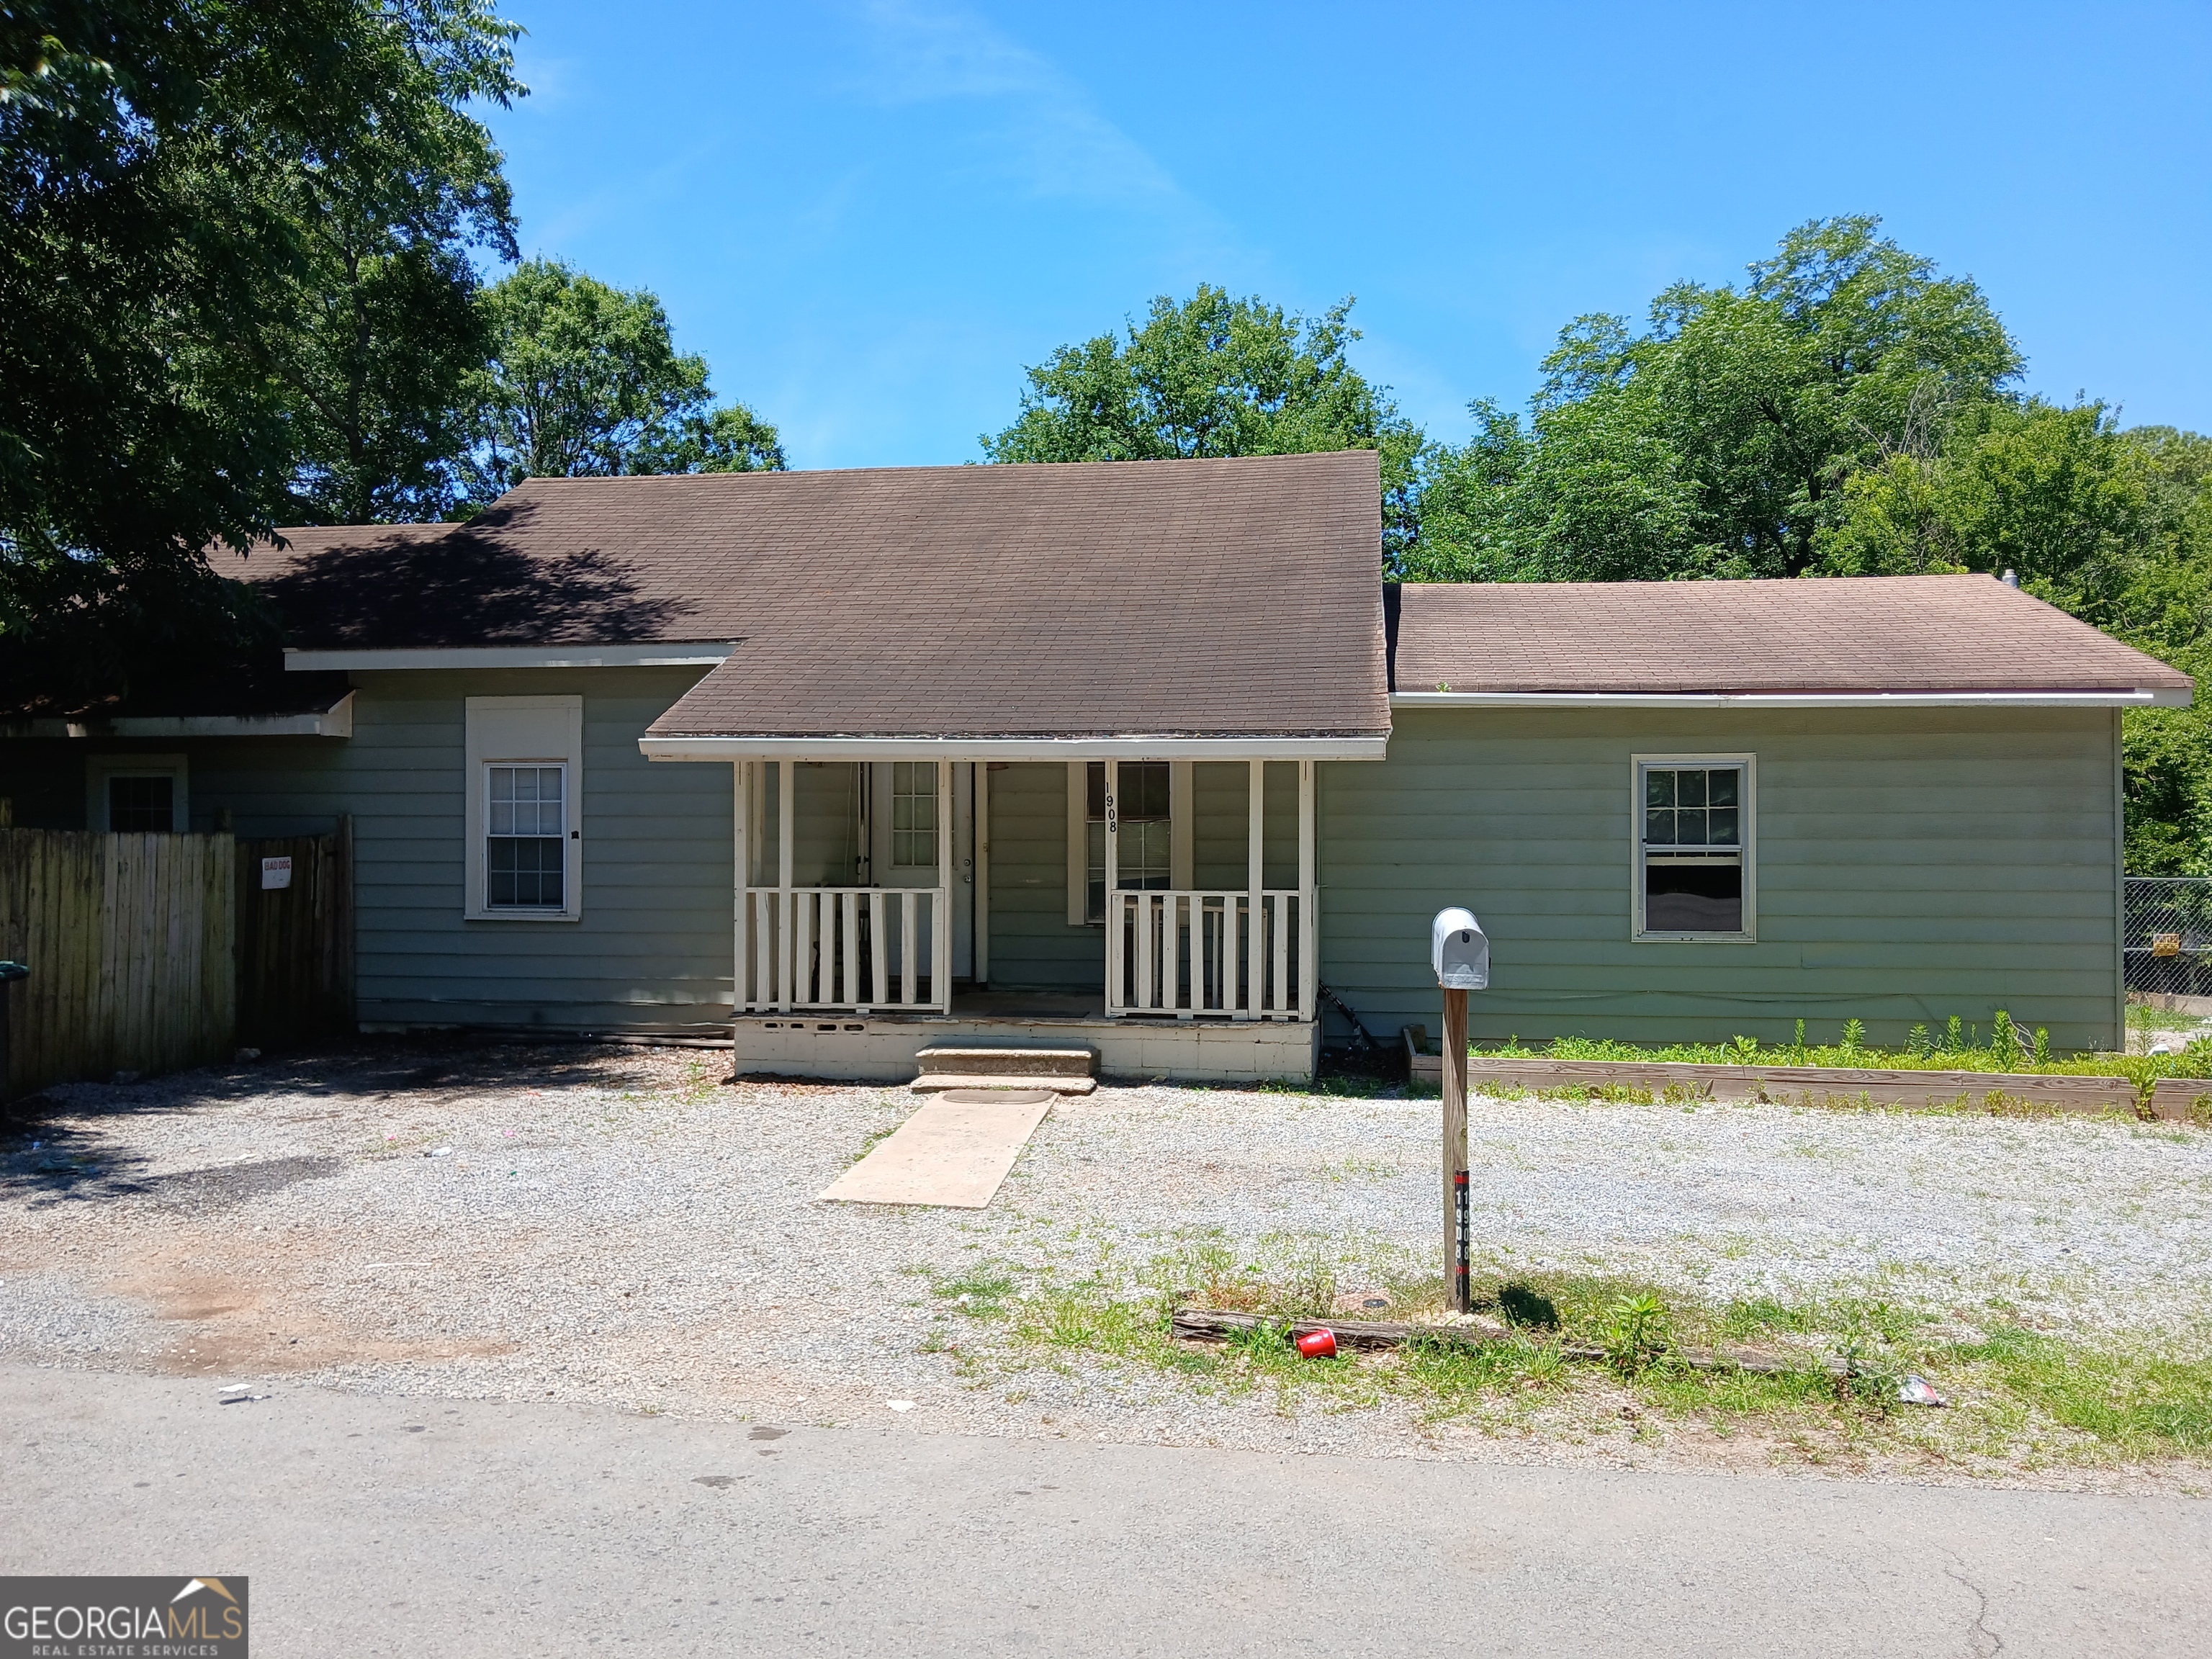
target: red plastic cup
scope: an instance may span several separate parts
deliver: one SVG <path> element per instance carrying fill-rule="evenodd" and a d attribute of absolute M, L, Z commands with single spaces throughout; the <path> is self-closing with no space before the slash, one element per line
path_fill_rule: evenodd
<path fill-rule="evenodd" d="M 1337 1352 L 1336 1340 L 1333 1330 L 1323 1328 L 1297 1337 L 1296 1345 L 1302 1356 L 1310 1358 L 1335 1357 Z"/>

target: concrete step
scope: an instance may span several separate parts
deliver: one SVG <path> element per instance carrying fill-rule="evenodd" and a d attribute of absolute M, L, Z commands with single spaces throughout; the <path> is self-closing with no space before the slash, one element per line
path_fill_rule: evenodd
<path fill-rule="evenodd" d="M 950 1073 L 925 1073 L 908 1085 L 912 1092 L 925 1093 L 958 1090 L 1019 1091 L 1044 1090 L 1065 1095 L 1087 1095 L 1096 1088 L 1095 1079 L 1088 1077 L 1079 1078 L 1056 1074 L 1026 1076 L 996 1073 L 976 1074 Z"/>
<path fill-rule="evenodd" d="M 1087 1078 L 1092 1074 L 1094 1054 L 1087 1047 L 1054 1048 L 972 1044 L 938 1044 L 920 1049 L 915 1057 L 922 1073 L 956 1072 L 974 1076 L 994 1074 Z"/>
<path fill-rule="evenodd" d="M 1087 1094 L 1093 1090 L 1094 1051 L 1082 1047 L 1053 1048 L 969 1044 L 939 1044 L 923 1048 L 915 1054 L 920 1074 L 908 1087 L 918 1093 L 973 1088 L 1048 1089 L 1064 1094 Z"/>

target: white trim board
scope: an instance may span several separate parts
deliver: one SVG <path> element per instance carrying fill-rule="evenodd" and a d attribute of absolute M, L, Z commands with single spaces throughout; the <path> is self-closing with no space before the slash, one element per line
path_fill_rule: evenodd
<path fill-rule="evenodd" d="M 2087 691 L 1982 691 L 1741 693 L 1464 692 L 1393 692 L 1389 698 L 1392 708 L 1762 708 L 1939 707 L 2188 707 L 2194 695 L 2186 690 L 2137 689 Z"/>
<path fill-rule="evenodd" d="M 844 738 L 702 737 L 640 738 L 640 750 L 648 760 L 728 762 L 744 759 L 785 759 L 830 762 L 877 759 L 1059 762 L 1109 758 L 1130 760 L 1244 760 L 1264 759 L 1378 760 L 1385 757 L 1388 733 L 1322 738 L 1149 737 L 992 738 L 868 737 Z"/>
<path fill-rule="evenodd" d="M 3 728 L 7 736 L 81 739 L 107 737 L 174 740 L 189 738 L 302 736 L 347 738 L 353 734 L 353 693 L 349 692 L 327 710 L 256 715 L 125 716 L 88 720 L 40 719 L 10 723 Z"/>
<path fill-rule="evenodd" d="M 625 667 L 720 665 L 733 653 L 733 641 L 614 644 L 594 643 L 376 649 L 285 650 L 285 665 L 288 672 Z"/>

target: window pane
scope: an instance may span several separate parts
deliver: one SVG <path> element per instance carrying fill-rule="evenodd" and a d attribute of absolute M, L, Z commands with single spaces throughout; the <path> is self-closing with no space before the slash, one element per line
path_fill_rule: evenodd
<path fill-rule="evenodd" d="M 1703 769 L 1686 769 L 1676 773 L 1677 805 L 1684 807 L 1700 806 L 1705 805 L 1706 774 Z"/>
<path fill-rule="evenodd" d="M 1657 933 L 1739 933 L 1742 931 L 1742 869 L 1739 862 L 1680 864 L 1655 860 L 1646 866 L 1644 930 Z"/>
<path fill-rule="evenodd" d="M 1646 804 L 1648 807 L 1659 808 L 1670 807 L 1674 805 L 1674 773 L 1663 769 L 1651 769 L 1646 773 Z"/>
<path fill-rule="evenodd" d="M 174 779 L 165 776 L 111 777 L 108 781 L 108 826 L 111 831 L 131 833 L 174 831 Z"/>
<path fill-rule="evenodd" d="M 1674 815 L 1676 821 L 1676 844 L 1686 846 L 1703 846 L 1707 839 L 1707 811 L 1700 810 L 1679 810 Z"/>
<path fill-rule="evenodd" d="M 1085 916 L 1091 922 L 1103 922 L 1105 912 L 1105 832 L 1102 817 L 1088 824 L 1086 836 L 1087 890 Z"/>
<path fill-rule="evenodd" d="M 1648 810 L 1645 816 L 1644 840 L 1649 845 L 1674 845 L 1675 813 L 1664 810 Z"/>
<path fill-rule="evenodd" d="M 933 869 L 938 862 L 938 777 L 936 763 L 901 762 L 893 763 L 892 865 L 898 869 Z"/>
<path fill-rule="evenodd" d="M 1090 762 L 1086 769 L 1087 798 L 1086 814 L 1089 820 L 1102 823 L 1104 817 L 1105 773 L 1103 762 Z"/>
<path fill-rule="evenodd" d="M 1124 763 L 1118 768 L 1122 820 L 1166 819 L 1170 813 L 1170 768 L 1168 763 Z"/>
<path fill-rule="evenodd" d="M 1709 801 L 1713 807 L 1739 805 L 1739 789 L 1741 774 L 1737 769 L 1714 769 L 1709 773 Z"/>
<path fill-rule="evenodd" d="M 565 843 L 558 838 L 500 837 L 487 839 L 487 905 L 491 908 L 560 908 L 563 903 Z"/>
<path fill-rule="evenodd" d="M 1708 840 L 1710 844 L 1717 846 L 1734 846 L 1739 843 L 1737 808 L 1714 808 L 1709 812 Z"/>

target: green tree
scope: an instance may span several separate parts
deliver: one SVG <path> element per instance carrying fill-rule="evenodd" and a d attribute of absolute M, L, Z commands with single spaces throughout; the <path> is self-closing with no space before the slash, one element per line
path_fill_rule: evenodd
<path fill-rule="evenodd" d="M 1189 301 L 1156 297 L 1144 323 L 1058 349 L 1046 362 L 1026 369 L 1029 385 L 1014 424 L 979 441 L 992 462 L 1067 462 L 1281 454 L 1362 447 L 1381 452 L 1385 550 L 1395 559 L 1413 539 L 1422 434 L 1399 414 L 1386 389 L 1370 385 L 1346 360 L 1346 347 L 1360 335 L 1349 326 L 1350 299 L 1308 320 L 1255 298 L 1232 298 L 1222 289 L 1201 284 Z"/>
<path fill-rule="evenodd" d="M 1978 288 L 1880 235 L 1878 219 L 1860 216 L 1812 222 L 1789 233 L 1773 258 L 1751 264 L 1742 289 L 1677 283 L 1656 298 L 1641 335 L 1616 316 L 1584 316 L 1563 330 L 1532 406 L 1526 441 L 1500 447 L 1495 409 L 1479 404 L 1478 457 L 1450 450 L 1432 458 L 1425 483 L 1437 495 L 1433 519 L 1425 494 L 1416 568 L 1431 580 L 1477 569 L 1528 579 L 1804 574 L 1819 562 L 1819 536 L 1839 518 L 1844 480 L 1904 441 L 1918 409 L 1991 399 L 2020 372 L 2021 356 Z"/>
<path fill-rule="evenodd" d="M 555 260 L 533 259 L 486 291 L 481 301 L 493 344 L 489 362 L 470 383 L 476 445 L 467 466 L 477 500 L 489 500 L 527 477 L 781 469 L 787 464 L 775 428 L 740 404 L 714 408 L 703 357 L 676 353 L 665 311 L 653 294 L 612 288 Z"/>
<path fill-rule="evenodd" d="M 462 99 L 508 94 L 514 31 L 478 0 L 297 0 L 275 6 L 220 0 L 28 0 L 0 10 L 0 701 L 79 707 L 167 677 L 191 676 L 257 638 L 252 603 L 209 574 L 202 550 L 218 541 L 240 547 L 301 514 L 343 455 L 303 394 L 330 377 L 323 307 L 331 290 L 315 205 L 390 197 L 380 222 L 403 243 L 445 236 L 453 220 L 407 208 L 404 197 L 438 198 L 435 180 L 380 178 L 394 164 L 434 171 Z M 505 204 L 477 182 L 459 192 L 478 227 L 500 222 Z M 380 301 L 386 337 L 405 331 L 410 301 L 388 283 Z M 393 250 L 390 236 L 365 252 L 364 270 Z"/>

